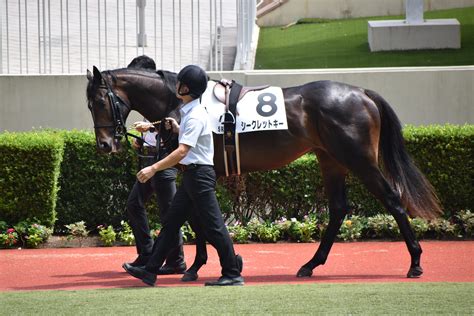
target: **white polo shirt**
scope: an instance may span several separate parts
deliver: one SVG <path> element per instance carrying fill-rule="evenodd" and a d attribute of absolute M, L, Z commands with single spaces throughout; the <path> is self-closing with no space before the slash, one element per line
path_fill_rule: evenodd
<path fill-rule="evenodd" d="M 186 165 L 192 164 L 213 165 L 214 147 L 211 127 L 208 121 L 208 114 L 204 106 L 201 104 L 199 99 L 195 99 L 180 108 L 181 120 L 178 140 L 180 144 L 185 144 L 191 147 L 188 153 L 180 162 L 181 164 Z"/>

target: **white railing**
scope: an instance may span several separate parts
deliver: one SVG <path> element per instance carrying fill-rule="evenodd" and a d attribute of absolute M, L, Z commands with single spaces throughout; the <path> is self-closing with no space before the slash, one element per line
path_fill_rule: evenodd
<path fill-rule="evenodd" d="M 255 33 L 256 21 L 256 11 L 257 7 L 256 0 L 240 0 L 237 4 L 237 50 L 234 69 L 238 70 L 249 69 L 253 69 L 252 59 L 253 59 L 252 52 L 255 48 L 251 45 L 256 45 L 255 40 L 253 37 Z"/>
<path fill-rule="evenodd" d="M 101 69 L 124 67 L 137 55 L 145 54 L 155 59 L 157 67 L 176 71 L 186 64 L 199 64 L 209 70 L 222 70 L 224 58 L 222 32 L 223 28 L 238 28 L 238 50 L 242 61 L 246 59 L 252 31 L 249 21 L 255 21 L 255 0 L 0 0 L 0 74 L 84 73 L 85 69 L 95 65 Z"/>

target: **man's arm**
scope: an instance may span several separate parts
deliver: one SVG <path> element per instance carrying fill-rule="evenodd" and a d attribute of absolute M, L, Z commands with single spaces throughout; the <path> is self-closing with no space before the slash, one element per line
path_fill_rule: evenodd
<path fill-rule="evenodd" d="M 152 177 L 153 177 L 156 172 L 172 167 L 179 163 L 188 153 L 191 147 L 185 144 L 179 144 L 179 147 L 163 159 L 148 167 L 144 168 L 137 173 L 137 178 L 139 182 L 144 183 L 148 181 Z"/>

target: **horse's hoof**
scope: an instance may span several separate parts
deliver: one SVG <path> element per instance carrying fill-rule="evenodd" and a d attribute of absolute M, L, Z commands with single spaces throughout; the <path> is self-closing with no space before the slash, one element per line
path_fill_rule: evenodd
<path fill-rule="evenodd" d="M 189 282 L 196 281 L 198 278 L 198 274 L 196 272 L 192 272 L 186 271 L 183 275 L 181 279 L 182 282 Z"/>
<path fill-rule="evenodd" d="M 419 278 L 423 273 L 423 268 L 422 270 L 421 266 L 417 266 L 415 267 L 411 267 L 407 274 L 407 278 Z"/>
<path fill-rule="evenodd" d="M 296 276 L 300 278 L 305 277 L 311 277 L 313 273 L 312 269 L 307 268 L 305 267 L 301 267 L 297 273 L 297 275 Z"/>

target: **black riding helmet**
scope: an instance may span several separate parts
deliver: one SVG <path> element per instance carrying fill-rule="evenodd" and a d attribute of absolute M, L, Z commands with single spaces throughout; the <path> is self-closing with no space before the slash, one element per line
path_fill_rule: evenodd
<path fill-rule="evenodd" d="M 207 87 L 208 77 L 206 73 L 203 69 L 198 66 L 194 65 L 189 65 L 185 67 L 178 73 L 177 78 L 178 82 L 180 83 L 178 87 L 178 94 L 183 95 L 189 95 L 195 99 L 201 97 Z M 179 91 L 181 87 L 181 84 L 185 84 L 189 89 L 189 93 L 181 94 Z"/>

